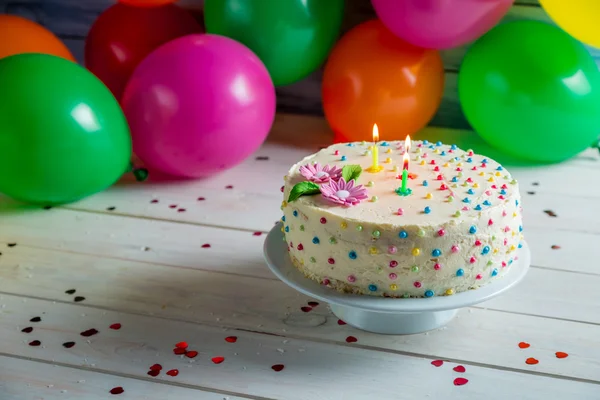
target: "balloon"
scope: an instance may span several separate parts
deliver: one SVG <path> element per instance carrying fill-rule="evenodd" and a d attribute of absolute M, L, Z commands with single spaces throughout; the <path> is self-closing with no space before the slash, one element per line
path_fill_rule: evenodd
<path fill-rule="evenodd" d="M 300 80 L 316 70 L 325 60 L 338 36 L 343 16 L 344 0 L 280 0 L 276 1 L 256 0 L 206 0 L 204 13 L 207 32 L 226 36 L 241 42 L 255 52 L 267 67 L 276 86 L 286 85 Z"/>
<path fill-rule="evenodd" d="M 198 178 L 209 176 L 239 163 L 258 148 L 267 136 L 273 122 L 275 113 L 275 90 L 265 66 L 248 48 L 231 39 L 216 35 L 205 34 L 187 36 L 175 40 L 161 47 L 152 53 L 138 66 L 126 88 L 122 103 L 132 131 L 134 152 L 150 169 L 158 170 L 174 176 Z"/>
<path fill-rule="evenodd" d="M 0 48 L 0 59 L 8 56 L 25 53 L 40 53 L 58 56 L 74 62 L 75 60 L 71 53 L 61 40 L 48 30 L 37 23 L 21 17 L 12 15 L 0 14 Z"/>
<path fill-rule="evenodd" d="M 93 74 L 75 63 L 54 56 L 39 54 L 22 54 L 0 59 L 0 165 L 0 192 L 21 201 L 48 205 L 72 202 L 104 189 L 114 183 L 127 169 L 131 153 L 131 141 L 126 120 L 118 104 L 108 89 Z"/>
<path fill-rule="evenodd" d="M 508 11 L 513 4 L 514 0 L 387 0 L 372 0 L 372 4 L 378 16 L 386 26 L 397 36 L 417 46 L 438 49 L 446 49 L 463 45 L 476 39 L 497 24 Z"/>
<path fill-rule="evenodd" d="M 133 7 L 122 4 L 116 4 L 106 10 L 95 22 L 92 26 L 85 43 L 85 66 L 107 85 L 117 99 L 121 99 L 122 93 L 129 78 L 138 64 L 149 54 L 158 47 L 176 38 L 190 34 L 202 32 L 202 28 L 196 21 L 189 12 L 175 5 L 169 5 L 161 7 L 147 8 Z"/>
<path fill-rule="evenodd" d="M 372 20 L 357 26 L 347 33 L 338 43 L 332 52 L 325 67 L 322 83 L 323 106 L 326 118 L 333 130 L 352 141 L 372 140 L 372 124 L 378 123 L 381 140 L 391 140 L 402 139 L 408 134 L 412 135 L 426 125 L 435 113 L 442 98 L 444 83 L 444 71 L 441 59 L 437 51 L 420 48 L 408 43 L 392 34 L 379 20 Z"/>
<path fill-rule="evenodd" d="M 600 31 L 599 27 L 600 15 L 600 2 L 596 0 L 579 0 L 575 1 L 553 0 L 540 0 L 540 4 L 554 22 L 571 35 L 580 41 L 600 49 Z"/>
<path fill-rule="evenodd" d="M 585 47 L 557 27 L 540 22 L 523 20 L 500 25 L 479 39 L 466 54 L 460 69 L 458 85 L 459 95 L 463 110 L 468 120 L 481 137 L 491 145 L 514 157 L 541 162 L 554 162 L 566 159 L 587 148 L 600 132 L 600 72 Z"/>
<path fill-rule="evenodd" d="M 131 6 L 142 7 L 152 7 L 161 6 L 173 3 L 177 0 L 119 0 L 120 3 L 126 4 Z"/>

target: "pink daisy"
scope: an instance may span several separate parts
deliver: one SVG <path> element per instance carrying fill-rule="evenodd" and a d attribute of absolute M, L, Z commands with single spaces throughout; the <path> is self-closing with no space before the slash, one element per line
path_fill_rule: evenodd
<path fill-rule="evenodd" d="M 364 200 L 368 198 L 366 189 L 362 185 L 354 186 L 355 180 L 350 180 L 347 184 L 343 178 L 340 178 L 339 181 L 331 180 L 326 184 L 321 185 L 320 189 L 322 196 L 333 203 L 349 206 L 359 204 L 361 200 Z"/>
<path fill-rule="evenodd" d="M 331 180 L 336 180 L 341 177 L 342 169 L 335 166 L 331 166 L 327 165 L 322 166 L 318 163 L 314 164 L 309 164 L 300 167 L 299 172 L 307 179 L 315 183 L 320 184 L 329 182 Z"/>

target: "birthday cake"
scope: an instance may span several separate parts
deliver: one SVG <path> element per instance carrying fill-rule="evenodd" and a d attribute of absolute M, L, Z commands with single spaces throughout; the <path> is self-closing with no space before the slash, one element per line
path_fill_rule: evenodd
<path fill-rule="evenodd" d="M 428 297 L 453 294 L 480 287 L 509 273 L 511 266 L 517 259 L 523 238 L 519 186 L 507 170 L 494 160 L 441 142 L 381 142 L 376 146 L 362 142 L 336 144 L 307 157 L 294 165 L 285 176 L 282 227 L 292 262 L 306 277 L 343 292 L 365 295 L 393 297 Z"/>

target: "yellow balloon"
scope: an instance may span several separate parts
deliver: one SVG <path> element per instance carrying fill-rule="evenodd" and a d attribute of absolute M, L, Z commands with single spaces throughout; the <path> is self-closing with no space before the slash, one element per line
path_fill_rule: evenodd
<path fill-rule="evenodd" d="M 572 36 L 578 40 L 593 47 L 600 48 L 600 0 L 540 0 L 540 4 L 555 23 Z"/>

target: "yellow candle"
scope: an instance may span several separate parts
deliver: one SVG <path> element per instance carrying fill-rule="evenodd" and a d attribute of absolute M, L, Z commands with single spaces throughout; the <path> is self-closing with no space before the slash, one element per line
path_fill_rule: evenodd
<path fill-rule="evenodd" d="M 379 153 L 377 143 L 379 140 L 379 135 L 378 128 L 377 124 L 374 124 L 372 133 L 373 135 L 373 145 L 370 147 L 372 155 L 372 165 L 366 171 L 373 173 L 379 172 L 384 169 L 379 164 Z"/>

